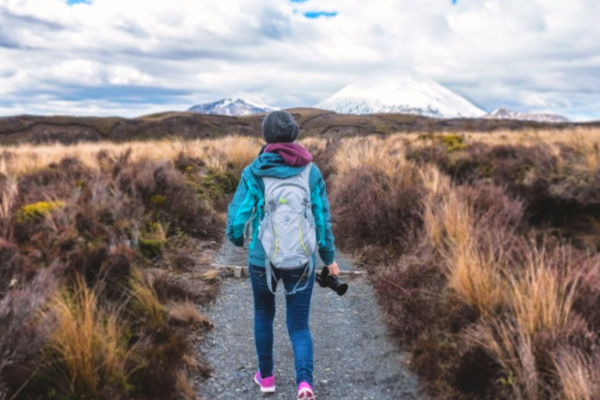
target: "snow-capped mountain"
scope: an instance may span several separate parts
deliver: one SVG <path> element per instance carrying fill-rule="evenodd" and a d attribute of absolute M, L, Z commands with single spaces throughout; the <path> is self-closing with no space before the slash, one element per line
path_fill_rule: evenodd
<path fill-rule="evenodd" d="M 365 79 L 347 86 L 313 107 L 349 114 L 396 113 L 407 113 L 442 118 L 473 117 L 480 117 L 486 113 L 464 98 L 430 79 L 415 75 L 407 75 L 400 77 L 389 77 Z"/>
<path fill-rule="evenodd" d="M 270 106 L 258 104 L 242 99 L 235 99 L 227 98 L 219 101 L 192 106 L 188 111 L 205 114 L 213 114 L 235 116 L 240 116 L 270 112 L 279 109 Z"/>
<path fill-rule="evenodd" d="M 506 119 L 528 121 L 542 122 L 555 123 L 561 123 L 570 122 L 570 120 L 563 116 L 555 114 L 535 114 L 523 113 L 500 108 L 482 117 L 488 119 Z"/>

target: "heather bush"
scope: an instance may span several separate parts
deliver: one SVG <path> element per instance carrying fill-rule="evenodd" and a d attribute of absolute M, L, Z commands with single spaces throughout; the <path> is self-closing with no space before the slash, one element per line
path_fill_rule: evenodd
<path fill-rule="evenodd" d="M 581 246 L 576 237 L 593 244 L 600 236 L 594 224 L 596 209 L 594 152 L 571 144 L 532 143 L 527 145 L 476 142 L 459 135 L 432 135 L 399 145 L 391 139 L 375 140 L 356 139 L 355 143 L 367 144 L 359 149 L 340 146 L 335 157 L 337 170 L 332 195 L 332 206 L 337 213 L 336 239 L 341 248 L 354 250 L 368 266 L 369 274 L 391 330 L 400 343 L 411 350 L 411 364 L 434 398 L 521 398 L 525 399 L 596 398 L 598 393 L 598 374 L 592 369 L 597 366 L 598 320 L 595 304 L 600 300 L 597 246 Z M 399 201 L 397 196 L 409 189 L 419 194 L 414 203 Z"/>
<path fill-rule="evenodd" d="M 416 233 L 422 225 L 422 203 L 424 191 L 416 185 L 401 187 L 395 186 L 385 173 L 373 168 L 366 168 L 348 172 L 343 179 L 336 181 L 335 188 L 331 196 L 331 202 L 337 215 L 337 221 L 335 229 L 337 243 L 344 249 L 348 250 L 364 248 L 368 246 L 373 246 L 377 248 L 373 253 L 377 252 L 382 257 L 402 254 L 412 246 L 416 238 Z"/>
<path fill-rule="evenodd" d="M 46 269 L 38 272 L 29 283 L 21 282 L 15 283 L 0 299 L 0 398 L 9 398 L 18 394 L 31 380 L 32 375 L 36 373 L 40 353 L 46 345 L 50 334 L 46 321 L 38 316 L 43 309 L 47 300 L 57 288 L 57 281 L 52 270 Z M 6 284 L 2 280 L 2 285 Z"/>
<path fill-rule="evenodd" d="M 449 175 L 456 183 L 472 185 L 481 182 L 490 182 L 505 189 L 508 194 L 519 199 L 523 202 L 527 216 L 533 224 L 549 223 L 555 226 L 563 225 L 571 218 L 575 217 L 580 226 L 585 223 L 583 216 L 597 213 L 599 209 L 600 188 L 596 158 L 598 154 L 579 145 L 568 143 L 551 144 L 547 143 L 538 143 L 525 146 L 509 144 L 491 144 L 474 142 L 459 150 L 451 152 L 437 142 L 408 146 L 407 158 L 420 164 L 433 163 Z"/>
<path fill-rule="evenodd" d="M 99 169 L 95 169 L 75 158 L 66 159 L 45 167 L 31 170 L 20 176 L 5 177 L 1 183 L 2 204 L 0 250 L 0 346 L 4 355 L 0 367 L 0 395 L 19 398 L 90 398 L 105 399 L 128 398 L 179 398 L 190 393 L 189 375 L 193 368 L 208 373 L 209 368 L 195 361 L 195 353 L 188 339 L 188 328 L 209 329 L 211 325 L 194 308 L 194 303 L 205 303 L 215 298 L 217 278 L 213 275 L 200 275 L 194 282 L 152 272 L 172 267 L 174 259 L 182 254 L 195 257 L 184 269 L 195 273 L 208 271 L 206 261 L 222 238 L 222 218 L 216 215 L 212 204 L 219 196 L 207 197 L 197 189 L 208 173 L 214 181 L 220 179 L 206 169 L 193 173 L 176 169 L 172 162 L 133 158 L 133 152 L 128 151 L 119 155 L 98 154 Z M 39 284 L 42 279 L 48 281 L 45 288 Z M 226 168 L 221 176 L 230 176 Z"/>
<path fill-rule="evenodd" d="M 393 335 L 411 353 L 411 364 L 432 397 L 466 399 L 592 399 L 600 397 L 599 353 L 600 233 L 598 222 L 600 182 L 597 134 L 585 136 L 506 132 L 502 134 L 392 135 L 385 137 L 304 140 L 327 181 L 337 247 L 355 254 L 366 267 Z M 87 387 L 101 387 L 96 398 L 159 398 L 194 397 L 188 378 L 191 373 L 209 374 L 209 367 L 197 361 L 187 336 L 190 329 L 209 329 L 211 323 L 200 315 L 192 302 L 207 303 L 217 294 L 218 273 L 208 268 L 223 231 L 222 215 L 242 168 L 257 155 L 259 142 L 231 139 L 227 142 L 173 143 L 154 145 L 107 146 L 101 151 L 78 147 L 85 157 L 56 158 L 50 166 L 37 162 L 11 166 L 0 177 L 0 349 L 8 358 L 0 360 L 0 396 L 61 398 L 73 396 L 73 388 L 50 386 L 35 373 L 40 354 L 53 355 L 48 359 L 64 373 L 66 348 L 52 352 L 53 335 L 41 327 L 67 323 L 56 310 L 56 292 L 73 301 L 80 281 L 95 301 L 89 321 L 101 321 L 110 362 L 96 355 L 90 359 L 116 367 L 98 374 Z M 119 321 L 124 330 L 113 329 L 112 321 Z"/>

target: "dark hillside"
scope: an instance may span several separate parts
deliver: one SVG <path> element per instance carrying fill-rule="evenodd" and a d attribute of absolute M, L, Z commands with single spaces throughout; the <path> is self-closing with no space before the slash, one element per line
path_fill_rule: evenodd
<path fill-rule="evenodd" d="M 187 112 L 164 112 L 131 119 L 112 117 L 28 116 L 19 116 L 0 118 L 0 144 L 35 143 L 57 142 L 68 143 L 105 140 L 119 142 L 131 140 L 142 140 L 166 138 L 175 136 L 188 139 L 211 138 L 232 135 L 261 136 L 260 126 L 264 115 L 256 115 L 241 117 L 196 114 Z M 345 115 L 323 110 L 307 108 L 296 108 L 288 110 L 295 116 L 303 133 L 308 136 L 336 137 L 345 136 L 360 136 L 373 133 L 385 135 L 396 132 L 443 132 L 470 131 L 487 132 L 499 130 L 538 129 L 565 129 L 577 126 L 588 127 L 600 126 L 600 122 L 580 124 L 569 123 L 553 124 L 507 120 L 467 119 L 452 119 L 444 120 L 404 114 Z"/>

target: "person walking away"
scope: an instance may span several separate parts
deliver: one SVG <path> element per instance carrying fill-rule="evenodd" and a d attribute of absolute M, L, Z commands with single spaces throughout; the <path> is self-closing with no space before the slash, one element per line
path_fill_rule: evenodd
<path fill-rule="evenodd" d="M 285 111 L 275 111 L 265 117 L 262 124 L 262 132 L 266 143 L 255 160 L 243 170 L 239 184 L 228 210 L 226 235 L 235 246 L 242 247 L 250 226 L 252 231 L 248 247 L 249 271 L 253 294 L 254 314 L 254 333 L 258 363 L 258 370 L 253 378 L 263 393 L 275 392 L 273 348 L 273 326 L 275 314 L 275 293 L 278 283 L 282 282 L 286 295 L 286 323 L 294 354 L 298 399 L 315 399 L 313 384 L 313 341 L 309 325 L 310 304 L 315 280 L 316 251 L 332 275 L 338 275 L 339 268 L 335 260 L 335 249 L 325 182 L 319 169 L 312 161 L 312 156 L 308 150 L 294 142 L 298 136 L 298 127 L 292 115 Z"/>

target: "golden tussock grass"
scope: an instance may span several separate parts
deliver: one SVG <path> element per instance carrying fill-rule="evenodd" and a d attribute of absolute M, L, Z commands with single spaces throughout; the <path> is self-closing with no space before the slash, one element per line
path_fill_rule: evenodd
<path fill-rule="evenodd" d="M 467 243 L 453 250 L 448 251 L 446 255 L 446 265 L 448 277 L 448 286 L 458 298 L 466 304 L 476 309 L 482 316 L 493 316 L 506 301 L 505 294 L 505 283 L 502 277 L 501 268 L 491 254 L 485 253 L 477 249 L 474 243 Z"/>
<path fill-rule="evenodd" d="M 136 316 L 143 320 L 145 320 L 146 324 L 151 331 L 157 331 L 166 326 L 166 312 L 165 307 L 161 304 L 154 291 L 144 279 L 140 270 L 136 270 L 132 273 L 132 277 L 130 285 L 131 289 L 131 294 L 133 305 L 132 309 Z"/>
<path fill-rule="evenodd" d="M 345 176 L 358 168 L 371 168 L 380 170 L 386 174 L 390 181 L 399 183 L 413 181 L 416 177 L 417 169 L 412 167 L 412 163 L 405 158 L 405 149 L 402 138 L 400 135 L 384 139 L 373 137 L 364 137 L 350 138 L 343 141 L 334 157 L 334 163 L 337 174 L 341 177 Z"/>
<path fill-rule="evenodd" d="M 421 145 L 429 143 L 437 138 L 452 135 L 458 135 L 462 137 L 466 144 L 479 143 L 484 143 L 492 145 L 503 145 L 526 146 L 538 145 L 542 143 L 549 144 L 564 144 L 580 146 L 592 147 L 596 144 L 600 144 L 600 128 L 592 128 L 578 127 L 566 130 L 552 130 L 546 129 L 532 130 L 498 130 L 490 132 L 461 132 L 459 131 L 435 134 L 422 132 L 402 134 L 402 137 L 412 144 Z"/>
<path fill-rule="evenodd" d="M 532 337 L 510 323 L 502 322 L 498 320 L 491 320 L 467 332 L 465 336 L 468 340 L 481 346 L 499 363 L 503 371 L 503 376 L 499 377 L 501 383 L 512 391 L 512 398 L 520 400 L 539 400 L 539 389 L 540 379 L 532 346 Z"/>
<path fill-rule="evenodd" d="M 426 146 L 437 139 L 433 135 L 399 134 L 385 137 L 360 137 L 343 139 L 330 155 L 335 173 L 334 184 L 344 185 L 358 169 L 370 169 L 383 172 L 385 185 L 395 189 L 413 187 L 423 191 L 422 223 L 417 224 L 446 288 L 439 293 L 439 297 L 450 295 L 478 312 L 480 319 L 461 334 L 462 340 L 480 345 L 499 364 L 504 386 L 513 391 L 513 399 L 541 399 L 543 380 L 537 367 L 533 343 L 540 332 L 559 332 L 567 330 L 572 317 L 578 282 L 570 269 L 559 270 L 551 257 L 569 257 L 566 253 L 545 253 L 533 244 L 516 260 L 510 257 L 495 229 L 505 229 L 485 220 L 468 197 L 452 182 L 452 178 L 433 165 L 407 160 L 408 147 Z M 93 292 L 82 287 L 71 293 L 64 293 L 53 302 L 50 310 L 56 317 L 58 328 L 53 337 L 49 371 L 60 377 L 61 385 L 72 385 L 71 393 L 94 393 L 105 380 L 122 382 L 128 355 L 122 343 L 123 335 L 116 314 L 101 309 Z M 130 150 L 132 160 L 174 160 L 181 155 L 200 160 L 208 167 L 222 171 L 234 168 L 238 172 L 256 157 L 261 147 L 261 139 L 242 137 L 227 137 L 213 140 L 165 140 L 153 142 L 115 143 L 94 143 L 71 145 L 28 145 L 4 147 L 0 162 L 0 173 L 8 177 L 0 197 L 0 219 L 9 217 L 17 189 L 15 176 L 41 169 L 66 157 L 76 157 L 90 168 L 99 170 L 98 153 L 103 152 L 114 158 Z M 483 143 L 491 145 L 546 146 L 560 164 L 586 171 L 594 171 L 600 164 L 600 129 L 581 129 L 566 131 L 543 131 L 476 133 L 463 134 L 464 144 Z M 183 325 L 208 324 L 193 303 L 160 303 L 152 287 L 137 270 L 130 281 L 132 312 L 153 330 L 159 330 L 171 322 Z M 575 350 L 565 349 L 553 358 L 557 378 L 563 390 L 559 395 L 566 399 L 590 399 L 598 397 L 598 377 L 595 360 Z M 300 141 L 306 146 L 321 151 L 328 151 L 327 140 L 309 137 Z M 188 379 L 181 372 L 181 392 L 192 394 L 185 386 Z M 216 280 L 216 272 L 209 272 L 204 279 Z M 573 265 L 574 260 L 564 259 L 561 265 Z M 571 153 L 563 153 L 563 146 L 569 146 Z M 575 161 L 566 158 L 572 153 L 576 154 Z M 506 235 L 516 238 L 517 233 L 510 231 Z M 365 248 L 374 244 L 365 242 Z"/>
<path fill-rule="evenodd" d="M 0 172 L 6 174 L 22 174 L 46 168 L 50 163 L 57 163 L 64 158 L 74 157 L 78 159 L 85 165 L 95 170 L 99 169 L 98 155 L 101 151 L 111 157 L 116 157 L 130 150 L 131 154 L 130 160 L 134 162 L 144 159 L 151 160 L 176 159 L 180 154 L 190 158 L 202 159 L 210 167 L 220 170 L 225 169 L 226 164 L 230 163 L 236 168 L 240 169 L 249 164 L 257 155 L 261 147 L 260 141 L 256 138 L 244 137 L 225 137 L 220 139 L 206 140 L 162 140 L 142 142 L 112 143 L 113 142 L 81 143 L 72 145 L 54 144 L 44 144 L 40 145 L 26 144 L 14 146 L 0 146 L 2 157 L 0 161 Z"/>
<path fill-rule="evenodd" d="M 94 291 L 87 288 L 83 282 L 79 281 L 72 290 L 64 289 L 51 301 L 48 312 L 56 322 L 48 347 L 41 362 L 44 375 L 63 393 L 70 393 L 75 396 L 98 396 L 104 385 L 119 386 L 125 385 L 127 380 L 127 365 L 130 352 L 127 349 L 127 342 L 122 322 L 114 311 L 104 310 L 98 302 L 98 298 Z"/>
<path fill-rule="evenodd" d="M 455 190 L 445 187 L 444 192 L 439 196 L 431 196 L 427 199 L 424 213 L 425 227 L 429 239 L 433 248 L 437 250 L 443 261 L 448 281 L 448 286 L 458 298 L 466 304 L 476 309 L 483 315 L 492 315 L 505 301 L 503 294 L 506 288 L 500 273 L 501 268 L 498 264 L 493 254 L 482 251 L 479 242 L 483 240 L 494 240 L 476 229 L 471 207 L 465 200 L 461 199 Z"/>
<path fill-rule="evenodd" d="M 299 140 L 299 143 L 303 146 L 307 148 L 322 151 L 326 150 L 327 146 L 327 140 L 325 139 L 314 137 L 307 137 L 309 138 L 304 138 Z"/>
<path fill-rule="evenodd" d="M 424 187 L 435 191 L 440 190 L 449 182 L 448 177 L 443 177 L 439 169 L 431 165 L 421 167 L 406 158 L 405 135 L 393 135 L 385 138 L 375 137 L 361 137 L 345 139 L 338 148 L 333 158 L 333 165 L 336 172 L 335 182 L 343 182 L 347 177 L 358 169 L 369 169 L 379 171 L 385 174 L 391 187 L 396 189 L 414 186 Z"/>
<path fill-rule="evenodd" d="M 558 378 L 562 387 L 562 395 L 565 400 L 593 400 L 600 397 L 600 371 L 590 355 L 583 354 L 579 349 L 573 348 L 563 348 L 555 356 L 554 360 Z"/>
<path fill-rule="evenodd" d="M 547 255 L 542 251 L 531 249 L 525 261 L 525 271 L 520 275 L 509 275 L 510 287 L 507 296 L 519 327 L 530 335 L 543 330 L 552 331 L 559 331 L 567 326 L 572 309 L 576 292 L 578 288 L 577 280 L 569 279 L 565 276 L 559 276 L 559 272 L 547 265 L 550 257 L 561 257 L 557 254 Z M 566 275 L 569 271 L 562 271 L 560 275 Z"/>
<path fill-rule="evenodd" d="M 9 175 L 6 180 L 4 187 L 0 194 L 0 218 L 8 220 L 11 216 L 11 211 L 18 194 L 18 181 L 15 176 Z"/>

